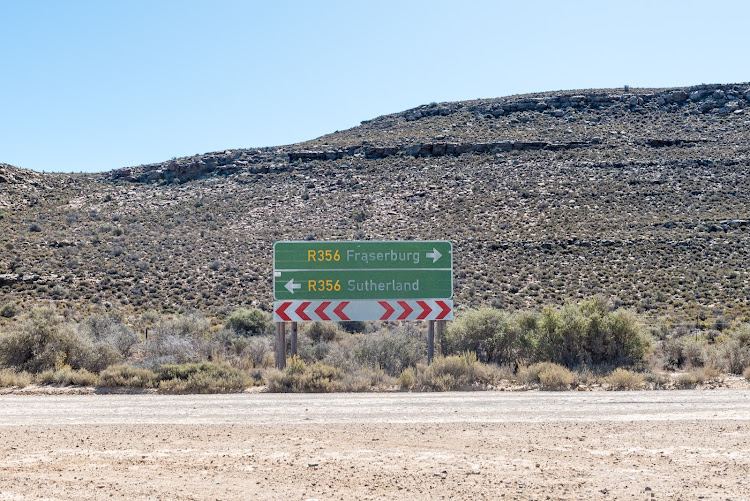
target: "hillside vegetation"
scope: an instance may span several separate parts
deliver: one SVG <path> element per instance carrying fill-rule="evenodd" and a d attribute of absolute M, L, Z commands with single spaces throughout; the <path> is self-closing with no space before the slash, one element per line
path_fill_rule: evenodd
<path fill-rule="evenodd" d="M 271 309 L 272 241 L 283 239 L 449 239 L 454 242 L 455 298 L 458 309 L 488 305 L 506 310 L 537 309 L 598 296 L 614 307 L 631 308 L 653 327 L 687 325 L 704 331 L 750 319 L 750 269 L 747 265 L 750 240 L 750 85 L 698 85 L 683 89 L 620 89 L 555 92 L 487 100 L 432 104 L 365 122 L 361 126 L 296 145 L 212 153 L 98 174 L 41 174 L 6 165 L 0 166 L 0 324 L 7 326 L 37 305 L 50 306 L 78 323 L 89 313 L 117 312 L 130 318 L 149 312 L 164 314 L 198 311 L 219 319 L 240 306 Z"/>

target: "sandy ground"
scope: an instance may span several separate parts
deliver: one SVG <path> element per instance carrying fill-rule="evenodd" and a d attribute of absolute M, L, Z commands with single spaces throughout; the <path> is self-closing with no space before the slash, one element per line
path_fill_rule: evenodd
<path fill-rule="evenodd" d="M 750 390 L 692 391 L 523 393 L 489 392 L 430 394 L 369 394 L 295 395 L 253 394 L 198 396 L 116 395 L 0 396 L 0 500 L 33 499 L 285 499 L 297 500 L 362 499 L 750 499 Z"/>

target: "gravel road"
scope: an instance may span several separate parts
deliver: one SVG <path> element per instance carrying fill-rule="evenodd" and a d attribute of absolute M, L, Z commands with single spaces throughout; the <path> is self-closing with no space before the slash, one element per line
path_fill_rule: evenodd
<path fill-rule="evenodd" d="M 74 500 L 96 499 L 600 499 L 750 499 L 750 391 L 726 390 L 720 391 L 582 392 L 524 392 L 328 394 L 309 395 L 255 394 L 167 396 L 157 395 L 114 395 L 0 396 L 0 500 L 37 498 Z"/>

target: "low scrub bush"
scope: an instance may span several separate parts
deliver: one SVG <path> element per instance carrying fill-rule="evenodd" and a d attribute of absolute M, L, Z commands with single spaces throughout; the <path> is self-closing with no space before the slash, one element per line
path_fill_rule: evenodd
<path fill-rule="evenodd" d="M 675 387 L 678 389 L 690 389 L 694 388 L 701 382 L 698 377 L 694 372 L 689 372 L 677 376 L 674 380 Z"/>
<path fill-rule="evenodd" d="M 651 347 L 651 340 L 641 329 L 634 314 L 621 309 L 609 313 L 605 302 L 595 299 L 576 305 L 567 305 L 560 309 L 548 307 L 543 311 L 539 323 L 537 353 L 537 360 L 548 361 L 571 367 L 581 365 L 634 365 L 643 363 Z"/>
<path fill-rule="evenodd" d="M 568 390 L 573 383 L 575 378 L 573 372 L 562 366 L 558 366 L 541 372 L 539 375 L 540 387 L 544 390 L 557 391 Z"/>
<path fill-rule="evenodd" d="M 313 322 L 307 324 L 303 333 L 312 340 L 313 343 L 333 341 L 341 337 L 343 331 L 341 329 L 336 323 L 326 322 Z"/>
<path fill-rule="evenodd" d="M 199 362 L 201 363 L 175 364 L 164 365 L 156 372 L 156 379 L 160 390 L 172 393 L 225 393 L 241 391 L 253 385 L 254 381 L 248 374 L 225 363 Z"/>
<path fill-rule="evenodd" d="M 346 388 L 343 383 L 344 372 L 340 369 L 317 362 L 308 365 L 301 359 L 295 356 L 287 361 L 287 365 L 284 370 L 272 369 L 265 372 L 264 379 L 269 391 L 274 392 L 329 392 L 342 391 Z"/>
<path fill-rule="evenodd" d="M 492 308 L 483 308 L 476 310 L 471 310 L 462 315 L 455 321 L 449 324 L 442 341 L 445 353 L 460 353 L 468 351 L 475 352 L 480 360 L 502 364 L 524 363 L 529 360 L 533 354 L 536 340 L 537 317 L 529 313 L 514 316 Z"/>
<path fill-rule="evenodd" d="M 97 375 L 84 369 L 79 369 L 75 370 L 67 366 L 57 369 L 52 369 L 46 370 L 37 376 L 37 379 L 40 384 L 54 384 L 64 386 L 95 386 L 98 378 Z"/>
<path fill-rule="evenodd" d="M 225 327 L 234 331 L 243 336 L 265 335 L 273 332 L 273 323 L 271 314 L 259 309 L 254 309 L 240 308 L 233 311 L 227 319 Z"/>
<path fill-rule="evenodd" d="M 109 367 L 100 373 L 97 385 L 104 387 L 120 387 L 143 388 L 151 388 L 155 386 L 156 375 L 153 371 L 146 369 L 133 367 L 129 365 L 122 364 Z"/>
<path fill-rule="evenodd" d="M 0 308 L 0 316 L 7 318 L 12 318 L 16 316 L 18 312 L 18 306 L 13 302 L 8 302 L 3 304 Z"/>
<path fill-rule="evenodd" d="M 104 343 L 108 345 L 118 352 L 121 356 L 126 357 L 130 356 L 132 351 L 133 346 L 141 341 L 140 337 L 131 327 L 126 324 L 121 316 L 99 315 L 91 315 L 83 320 L 78 328 L 79 332 L 88 337 L 95 342 Z"/>
<path fill-rule="evenodd" d="M 358 337 L 351 350 L 356 362 L 372 369 L 381 369 L 391 376 L 397 376 L 409 367 L 415 366 L 426 355 L 426 346 L 416 337 L 415 333 L 405 329 L 400 329 L 391 332 L 383 331 Z"/>
<path fill-rule="evenodd" d="M 641 389 L 644 385 L 645 379 L 643 375 L 622 368 L 618 368 L 606 377 L 605 381 L 609 384 L 611 389 L 616 391 L 625 390 L 634 390 Z"/>
<path fill-rule="evenodd" d="M 92 372 L 97 372 L 119 359 L 120 355 L 107 345 L 102 343 L 92 343 L 90 339 L 80 334 L 72 325 L 67 323 L 50 308 L 39 308 L 33 310 L 22 323 L 7 334 L 0 336 L 0 365 L 34 373 L 60 367 L 65 364 L 74 369 L 86 369 Z"/>
<path fill-rule="evenodd" d="M 524 383 L 529 384 L 538 384 L 542 390 L 563 390 L 568 389 L 573 383 L 575 379 L 574 373 L 563 366 L 552 362 L 539 362 L 528 367 L 519 369 L 519 380 Z"/>
<path fill-rule="evenodd" d="M 20 372 L 10 369 L 0 369 L 0 388 L 5 387 L 18 387 L 22 388 L 30 385 L 33 381 L 33 376 L 27 372 Z"/>
<path fill-rule="evenodd" d="M 381 390 L 386 389 L 395 385 L 395 379 L 387 374 L 383 371 L 366 367 L 356 369 L 352 372 L 347 372 L 344 376 L 342 381 L 343 391 L 352 392 L 363 392 Z"/>
<path fill-rule="evenodd" d="M 368 323 L 364 321 L 346 321 L 342 322 L 338 322 L 341 329 L 348 333 L 354 334 L 357 333 L 365 333 L 368 327 Z"/>
<path fill-rule="evenodd" d="M 644 376 L 646 382 L 651 389 L 662 389 L 670 387 L 671 380 L 670 376 L 667 374 L 659 372 L 647 372 Z"/>
<path fill-rule="evenodd" d="M 399 376 L 399 383 L 402 388 L 410 388 L 422 391 L 445 391 L 484 388 L 498 379 L 496 368 L 479 362 L 474 352 L 467 352 L 461 355 L 452 355 L 444 357 L 436 357 L 431 365 L 427 366 L 420 364 L 414 369 L 408 369 Z M 410 382 L 412 386 L 405 386 Z"/>
<path fill-rule="evenodd" d="M 734 374 L 741 374 L 745 367 L 750 366 L 750 345 L 746 345 L 739 339 L 735 338 L 731 338 L 717 347 L 718 358 L 721 360 L 722 367 L 726 372 Z"/>

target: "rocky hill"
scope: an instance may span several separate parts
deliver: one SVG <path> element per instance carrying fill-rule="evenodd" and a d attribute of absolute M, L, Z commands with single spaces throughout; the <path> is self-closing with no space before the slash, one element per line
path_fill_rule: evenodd
<path fill-rule="evenodd" d="M 432 104 L 366 121 L 360 126 L 299 144 L 269 148 L 223 151 L 98 174 L 40 174 L 0 164 L 0 306 L 13 302 L 19 309 L 51 301 L 73 316 L 101 307 L 129 312 L 199 310 L 216 315 L 240 305 L 271 305 L 271 242 L 282 239 L 450 239 L 454 241 L 457 307 L 486 304 L 513 310 L 601 295 L 618 305 L 633 307 L 656 321 L 750 318 L 750 84 L 736 84 L 667 89 L 620 89 L 553 92 L 496 99 Z"/>

